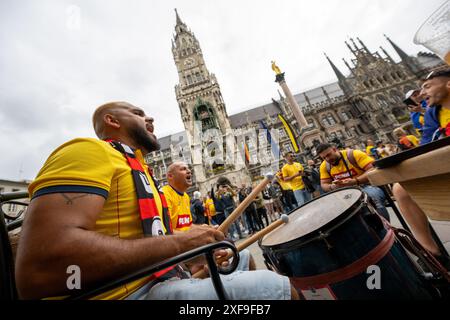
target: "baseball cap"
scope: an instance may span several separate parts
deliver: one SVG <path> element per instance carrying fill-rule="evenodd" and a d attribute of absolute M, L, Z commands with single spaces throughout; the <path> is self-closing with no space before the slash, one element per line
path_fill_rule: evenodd
<path fill-rule="evenodd" d="M 410 98 L 415 92 L 420 92 L 420 89 L 414 89 L 416 90 L 411 90 L 406 93 L 405 96 L 404 100 L 406 100 Z"/>

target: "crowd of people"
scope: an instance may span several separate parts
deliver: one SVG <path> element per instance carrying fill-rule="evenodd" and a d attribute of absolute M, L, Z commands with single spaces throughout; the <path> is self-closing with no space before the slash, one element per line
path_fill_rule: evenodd
<path fill-rule="evenodd" d="M 350 186 L 358 186 L 367 193 L 383 217 L 390 220 L 384 201 L 385 194 L 378 188 L 370 185 L 367 174 L 372 168 L 376 157 L 386 157 L 394 152 L 392 146 L 368 141 L 366 151 L 351 148 L 339 149 L 329 144 L 321 144 L 316 148 L 319 159 L 309 159 L 305 166 L 298 162 L 294 153 L 288 151 L 284 156 L 286 163 L 276 174 L 276 179 L 263 190 L 230 229 L 228 235 L 218 230 L 214 225 L 220 225 L 255 187 L 249 185 L 233 186 L 228 179 L 220 177 L 207 195 L 195 191 L 191 200 L 186 192 L 192 184 L 192 174 L 187 164 L 180 162 L 171 164 L 167 173 L 168 185 L 161 188 L 145 164 L 143 155 L 159 149 L 159 145 L 154 132 L 154 121 L 142 109 L 125 102 L 114 102 L 99 106 L 93 116 L 93 127 L 99 139 L 81 138 L 72 140 L 59 147 L 51 154 L 30 186 L 31 203 L 24 223 L 16 261 L 16 282 L 20 298 L 37 299 L 70 295 L 72 291 L 66 286 L 68 266 L 76 265 L 82 270 L 81 287 L 94 287 L 203 245 L 223 240 L 227 236 L 236 240 L 262 229 L 278 218 L 280 214 L 292 211 L 324 193 Z M 203 268 L 204 260 L 195 260 L 183 265 L 177 265 L 156 274 L 132 282 L 96 297 L 106 299 L 216 299 L 214 288 L 210 279 L 192 279 L 192 273 Z M 450 134 L 450 69 L 430 74 L 424 81 L 421 90 L 406 94 L 408 101 L 419 101 L 421 109 L 411 108 L 411 116 L 424 144 Z M 251 256 L 242 257 L 243 265 L 232 275 L 223 277 L 225 289 L 231 299 L 299 299 L 298 294 L 286 277 L 267 270 L 253 270 Z M 392 190 L 402 212 L 419 242 L 445 264 L 444 256 L 431 237 L 426 216 L 403 188 L 396 183 Z M 399 145 L 416 145 L 404 132 L 398 131 Z"/>

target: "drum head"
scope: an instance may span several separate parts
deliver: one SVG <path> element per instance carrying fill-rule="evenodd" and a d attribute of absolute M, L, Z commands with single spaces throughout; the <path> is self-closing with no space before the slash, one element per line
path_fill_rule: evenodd
<path fill-rule="evenodd" d="M 349 188 L 330 193 L 308 203 L 290 214 L 288 223 L 282 225 L 264 237 L 261 242 L 261 246 L 274 246 L 292 241 L 311 233 L 330 223 L 352 207 L 361 198 L 363 194 L 361 190 L 353 188 Z"/>

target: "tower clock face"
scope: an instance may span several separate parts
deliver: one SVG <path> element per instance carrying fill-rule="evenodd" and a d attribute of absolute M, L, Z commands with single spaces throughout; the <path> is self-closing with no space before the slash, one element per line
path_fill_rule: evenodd
<path fill-rule="evenodd" d="M 195 60 L 192 58 L 187 58 L 184 63 L 185 66 L 190 67 L 195 65 Z"/>

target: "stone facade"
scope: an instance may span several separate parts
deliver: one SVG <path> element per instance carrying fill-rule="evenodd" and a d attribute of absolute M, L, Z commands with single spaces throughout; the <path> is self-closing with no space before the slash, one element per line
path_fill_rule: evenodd
<path fill-rule="evenodd" d="M 172 41 L 172 51 L 180 82 L 174 87 L 185 131 L 160 139 L 161 151 L 149 154 L 146 159 L 152 167 L 157 178 L 165 183 L 167 166 L 174 161 L 181 160 L 191 163 L 194 174 L 194 185 L 191 190 L 200 190 L 204 195 L 219 176 L 227 176 L 233 184 L 239 186 L 243 183 L 259 180 L 265 171 L 272 171 L 282 165 L 279 160 L 270 158 L 270 145 L 258 148 L 258 135 L 263 123 L 269 130 L 273 130 L 280 135 L 278 141 L 281 152 L 292 151 L 291 143 L 277 115 L 282 114 L 291 125 L 301 150 L 297 157 L 302 161 L 315 157 L 314 143 L 330 141 L 337 137 L 344 147 L 364 148 L 366 139 L 380 140 L 387 142 L 394 142 L 392 130 L 402 125 L 409 132 L 414 133 L 409 117 L 409 113 L 402 102 L 404 93 L 419 86 L 420 79 L 432 70 L 445 67 L 444 62 L 434 55 L 427 53 L 420 53 L 415 57 L 409 56 L 390 39 L 386 37 L 389 44 L 394 48 L 401 60 L 397 62 L 380 46 L 381 53 L 370 51 L 359 38 L 346 44 L 352 55 L 350 64 L 344 60 L 349 70 L 349 75 L 345 76 L 326 55 L 328 62 L 335 73 L 338 81 L 294 96 L 309 124 L 309 129 L 301 134 L 287 100 L 281 95 L 271 103 L 233 115 L 228 116 L 217 78 L 207 69 L 199 43 L 195 36 L 176 13 L 175 37 Z M 222 163 L 211 158 L 211 150 L 217 147 L 215 156 L 221 159 L 222 153 L 216 154 L 221 145 L 226 153 L 224 142 L 228 139 L 238 148 L 225 155 Z M 246 164 L 244 160 L 243 141 L 247 141 L 251 162 Z M 239 161 L 227 161 L 225 157 L 231 158 Z M 208 131 L 209 136 L 200 134 Z M 285 77 L 289 77 L 288 70 Z"/>

